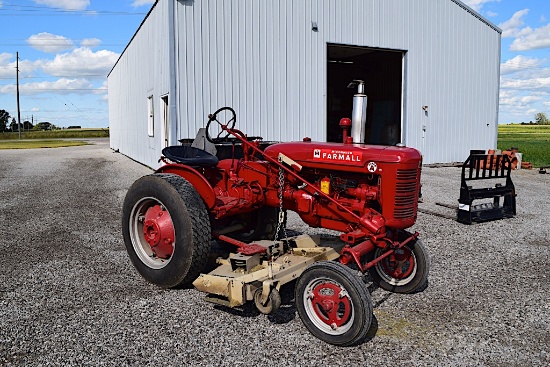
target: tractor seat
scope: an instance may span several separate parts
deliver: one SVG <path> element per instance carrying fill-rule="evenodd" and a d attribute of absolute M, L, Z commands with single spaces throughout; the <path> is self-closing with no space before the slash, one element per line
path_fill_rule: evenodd
<path fill-rule="evenodd" d="M 162 154 L 169 159 L 174 162 L 184 164 L 189 166 L 202 167 L 214 166 L 218 164 L 219 161 L 217 157 L 201 149 L 196 148 L 189 146 L 170 146 L 162 149 Z"/>

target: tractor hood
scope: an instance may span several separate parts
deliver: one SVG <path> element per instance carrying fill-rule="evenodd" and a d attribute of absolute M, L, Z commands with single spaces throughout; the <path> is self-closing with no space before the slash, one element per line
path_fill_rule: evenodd
<path fill-rule="evenodd" d="M 314 165 L 318 167 L 340 165 L 359 167 L 365 167 L 369 162 L 382 163 L 391 163 L 414 164 L 418 165 L 421 159 L 421 155 L 416 149 L 407 147 L 385 146 L 374 145 L 310 142 L 296 142 L 280 143 L 269 146 L 265 149 L 265 153 L 269 156 L 276 159 L 280 153 L 284 154 L 301 165 L 310 166 Z"/>

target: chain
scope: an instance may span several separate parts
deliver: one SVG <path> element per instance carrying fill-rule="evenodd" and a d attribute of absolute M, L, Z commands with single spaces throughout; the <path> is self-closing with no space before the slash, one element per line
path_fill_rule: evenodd
<path fill-rule="evenodd" d="M 278 222 L 276 231 L 274 241 L 278 240 L 279 233 L 282 228 L 284 234 L 284 238 L 288 238 L 286 231 L 286 226 L 284 222 L 285 217 L 285 213 L 283 210 L 283 201 L 284 179 L 284 171 L 282 167 L 279 167 L 279 190 L 278 194 L 279 200 L 279 209 Z"/>

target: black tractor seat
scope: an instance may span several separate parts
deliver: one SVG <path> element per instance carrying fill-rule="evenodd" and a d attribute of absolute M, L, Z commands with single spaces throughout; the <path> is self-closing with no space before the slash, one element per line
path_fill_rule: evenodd
<path fill-rule="evenodd" d="M 184 164 L 189 166 L 202 167 L 206 167 L 213 166 L 217 165 L 219 161 L 217 157 L 201 149 L 196 148 L 189 146 L 170 146 L 162 149 L 162 155 L 174 162 Z"/>

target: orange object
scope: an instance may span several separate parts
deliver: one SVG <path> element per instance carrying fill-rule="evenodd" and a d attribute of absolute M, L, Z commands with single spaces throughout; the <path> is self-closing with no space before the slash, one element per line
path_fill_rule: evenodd
<path fill-rule="evenodd" d="M 524 169 L 533 169 L 533 165 L 529 162 L 522 162 L 521 164 L 521 168 Z"/>

